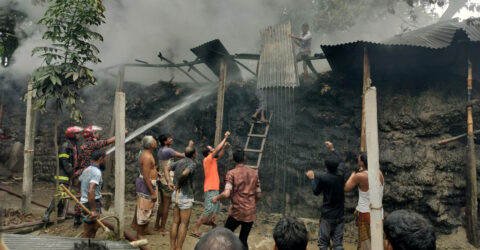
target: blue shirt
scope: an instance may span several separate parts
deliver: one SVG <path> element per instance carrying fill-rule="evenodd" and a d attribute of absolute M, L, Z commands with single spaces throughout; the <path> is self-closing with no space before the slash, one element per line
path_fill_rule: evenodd
<path fill-rule="evenodd" d="M 94 183 L 96 184 L 95 193 L 95 200 L 101 199 L 102 197 L 101 192 L 101 188 L 103 181 L 103 180 L 100 168 L 96 165 L 95 164 L 91 164 L 90 166 L 85 169 L 79 178 L 79 179 L 81 183 L 81 197 L 80 202 L 83 203 L 88 203 L 88 192 L 90 183 Z"/>

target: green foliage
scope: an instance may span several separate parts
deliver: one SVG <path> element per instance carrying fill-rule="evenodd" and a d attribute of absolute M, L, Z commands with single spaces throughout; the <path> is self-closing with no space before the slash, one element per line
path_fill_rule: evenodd
<path fill-rule="evenodd" d="M 462 8 L 467 7 L 470 9 L 480 8 L 479 4 L 469 2 L 467 5 L 467 0 L 387 0 L 316 0 L 312 7 L 317 9 L 312 21 L 314 30 L 320 30 L 328 32 L 345 30 L 353 26 L 358 22 L 367 21 L 378 21 L 387 15 L 396 15 L 406 22 L 407 26 L 416 23 L 419 14 L 434 15 L 428 12 L 431 7 L 441 7 L 447 3 L 449 4 L 446 12 L 452 12 L 452 16 Z M 402 6 L 408 5 L 412 10 L 406 12 L 397 10 Z"/>
<path fill-rule="evenodd" d="M 8 5 L 1 10 L 0 11 L 0 63 L 2 67 L 7 67 L 11 60 L 12 55 L 18 46 L 18 40 L 15 35 L 15 31 L 16 21 L 24 19 L 24 14 L 12 9 L 10 5 L 6 4 Z"/>
<path fill-rule="evenodd" d="M 51 46 L 33 48 L 32 55 L 37 54 L 43 59 L 45 64 L 34 70 L 32 74 L 33 88 L 32 92 L 35 109 L 46 111 L 46 103 L 48 99 L 53 98 L 56 100 L 56 108 L 61 110 L 64 104 L 71 110 L 71 117 L 77 121 L 81 121 L 81 115 L 79 111 L 76 107 L 77 101 L 84 102 L 79 93 L 82 88 L 97 84 L 96 79 L 91 70 L 84 65 L 90 63 L 98 63 L 102 61 L 96 56 L 99 52 L 98 48 L 94 46 L 91 42 L 96 40 L 103 41 L 103 37 L 98 33 L 92 30 L 91 27 L 98 26 L 105 22 L 105 17 L 103 13 L 105 9 L 100 0 L 48 0 L 52 4 L 47 10 L 44 16 L 38 23 L 45 25 L 47 29 L 43 35 L 43 39 L 51 41 Z"/>

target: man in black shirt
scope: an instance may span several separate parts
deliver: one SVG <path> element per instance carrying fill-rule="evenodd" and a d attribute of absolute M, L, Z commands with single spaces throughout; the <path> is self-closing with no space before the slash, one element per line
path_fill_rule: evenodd
<path fill-rule="evenodd" d="M 339 168 L 340 160 L 334 153 L 330 152 L 324 163 L 327 169 L 327 173 L 315 174 L 311 169 L 306 173 L 307 177 L 311 180 L 312 190 L 315 195 L 318 195 L 323 192 L 323 202 L 321 210 L 321 216 L 318 245 L 319 249 L 329 249 L 331 239 L 333 242 L 333 249 L 343 250 L 342 242 L 343 242 L 344 218 L 344 184 L 343 169 Z"/>

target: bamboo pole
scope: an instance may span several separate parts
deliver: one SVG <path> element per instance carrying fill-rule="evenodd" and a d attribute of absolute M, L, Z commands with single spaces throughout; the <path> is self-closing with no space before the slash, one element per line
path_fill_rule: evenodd
<path fill-rule="evenodd" d="M 362 152 L 366 150 L 365 123 L 365 95 L 367 90 L 370 85 L 370 65 L 367 48 L 365 47 L 364 47 L 363 68 L 363 78 L 362 99 L 362 107 L 361 128 L 361 140 L 360 145 L 361 143 L 360 151 L 363 151 Z"/>
<path fill-rule="evenodd" d="M 56 225 L 58 222 L 58 213 L 57 209 L 58 199 L 57 195 L 59 188 L 59 178 L 58 180 L 59 174 L 59 165 L 58 150 L 59 152 L 58 143 L 58 136 L 59 116 L 59 111 L 60 107 L 61 106 L 57 105 L 55 111 L 55 115 L 54 136 L 54 147 L 56 159 L 55 184 L 54 203 L 54 211 L 53 209 L 54 217 L 54 224 Z"/>
<path fill-rule="evenodd" d="M 467 182 L 466 189 L 466 221 L 467 237 L 470 243 L 476 247 L 479 247 L 478 229 L 477 222 L 478 217 L 477 214 L 477 206 L 478 208 L 477 199 L 477 182 L 476 163 L 474 139 L 473 127 L 472 108 L 471 102 L 472 86 L 472 63 L 468 59 L 467 93 L 467 104 L 468 102 L 467 111 L 467 170 L 465 171 L 466 175 Z"/>
<path fill-rule="evenodd" d="M 25 134 L 24 157 L 24 165 L 23 182 L 22 191 L 23 195 L 22 202 L 22 210 L 24 214 L 30 213 L 31 209 L 32 192 L 33 170 L 34 143 L 34 131 L 35 127 L 34 120 L 34 111 L 32 105 L 32 91 L 33 83 L 29 81 L 28 85 L 26 105 L 26 117 Z"/>
<path fill-rule="evenodd" d="M 227 69 L 227 68 L 226 64 L 224 60 L 222 60 L 220 66 L 219 83 L 217 99 L 216 121 L 216 125 L 215 136 L 214 145 L 218 145 L 220 142 L 222 138 L 223 112 L 224 114 L 224 98 L 226 86 L 225 88 Z"/>
<path fill-rule="evenodd" d="M 380 191 L 379 166 L 379 155 L 378 132 L 377 112 L 376 87 L 371 87 L 367 89 L 365 96 L 366 118 L 366 142 L 367 148 L 368 170 L 369 198 L 370 196 L 370 215 L 371 245 L 372 249 L 383 250 L 384 245 L 383 240 L 382 195 Z"/>
<path fill-rule="evenodd" d="M 0 129 L 2 126 L 2 121 L 3 111 L 4 101 L 4 97 L 5 93 L 3 92 L 1 96 L 0 111 Z"/>
<path fill-rule="evenodd" d="M 115 98 L 115 149 L 115 194 L 114 205 L 115 215 L 119 220 L 119 235 L 123 235 L 124 233 L 125 217 L 124 219 L 125 197 L 125 93 L 121 92 L 117 92 Z"/>

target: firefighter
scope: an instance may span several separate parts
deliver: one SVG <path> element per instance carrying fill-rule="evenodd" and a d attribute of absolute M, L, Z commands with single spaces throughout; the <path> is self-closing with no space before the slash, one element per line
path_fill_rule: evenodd
<path fill-rule="evenodd" d="M 93 125 L 86 127 L 83 131 L 83 135 L 86 141 L 79 147 L 78 168 L 76 168 L 74 176 L 77 178 L 80 176 L 84 169 L 85 169 L 90 165 L 91 155 L 94 151 L 101 149 L 115 142 L 115 136 L 105 140 L 100 140 L 100 131 L 102 131 L 102 128 L 98 126 Z M 77 204 L 75 207 L 75 215 L 74 226 L 78 226 L 81 225 L 81 209 Z M 127 133 L 127 131 L 124 132 Z"/>
<path fill-rule="evenodd" d="M 76 126 L 66 128 L 65 135 L 67 139 L 60 147 L 58 156 L 59 158 L 59 176 L 54 176 L 54 179 L 59 181 L 59 184 L 63 184 L 65 186 L 70 187 L 71 183 L 71 179 L 75 169 L 78 165 L 78 151 L 79 147 L 78 145 L 79 141 L 83 128 Z M 58 202 L 57 206 L 58 212 L 58 216 L 61 217 L 64 215 L 64 211 L 66 200 L 62 198 L 66 196 L 63 191 L 59 188 L 56 195 L 58 198 Z M 50 204 L 42 218 L 44 222 L 48 222 L 50 215 L 54 209 L 55 205 L 56 204 L 53 198 Z"/>
<path fill-rule="evenodd" d="M 102 131 L 102 128 L 98 126 L 93 125 L 86 127 L 83 131 L 83 135 L 86 141 L 80 146 L 79 159 L 79 164 L 76 175 L 80 175 L 82 171 L 90 165 L 90 160 L 92 152 L 103 148 L 115 142 L 115 137 L 112 137 L 106 140 L 100 140 L 100 131 Z"/>

